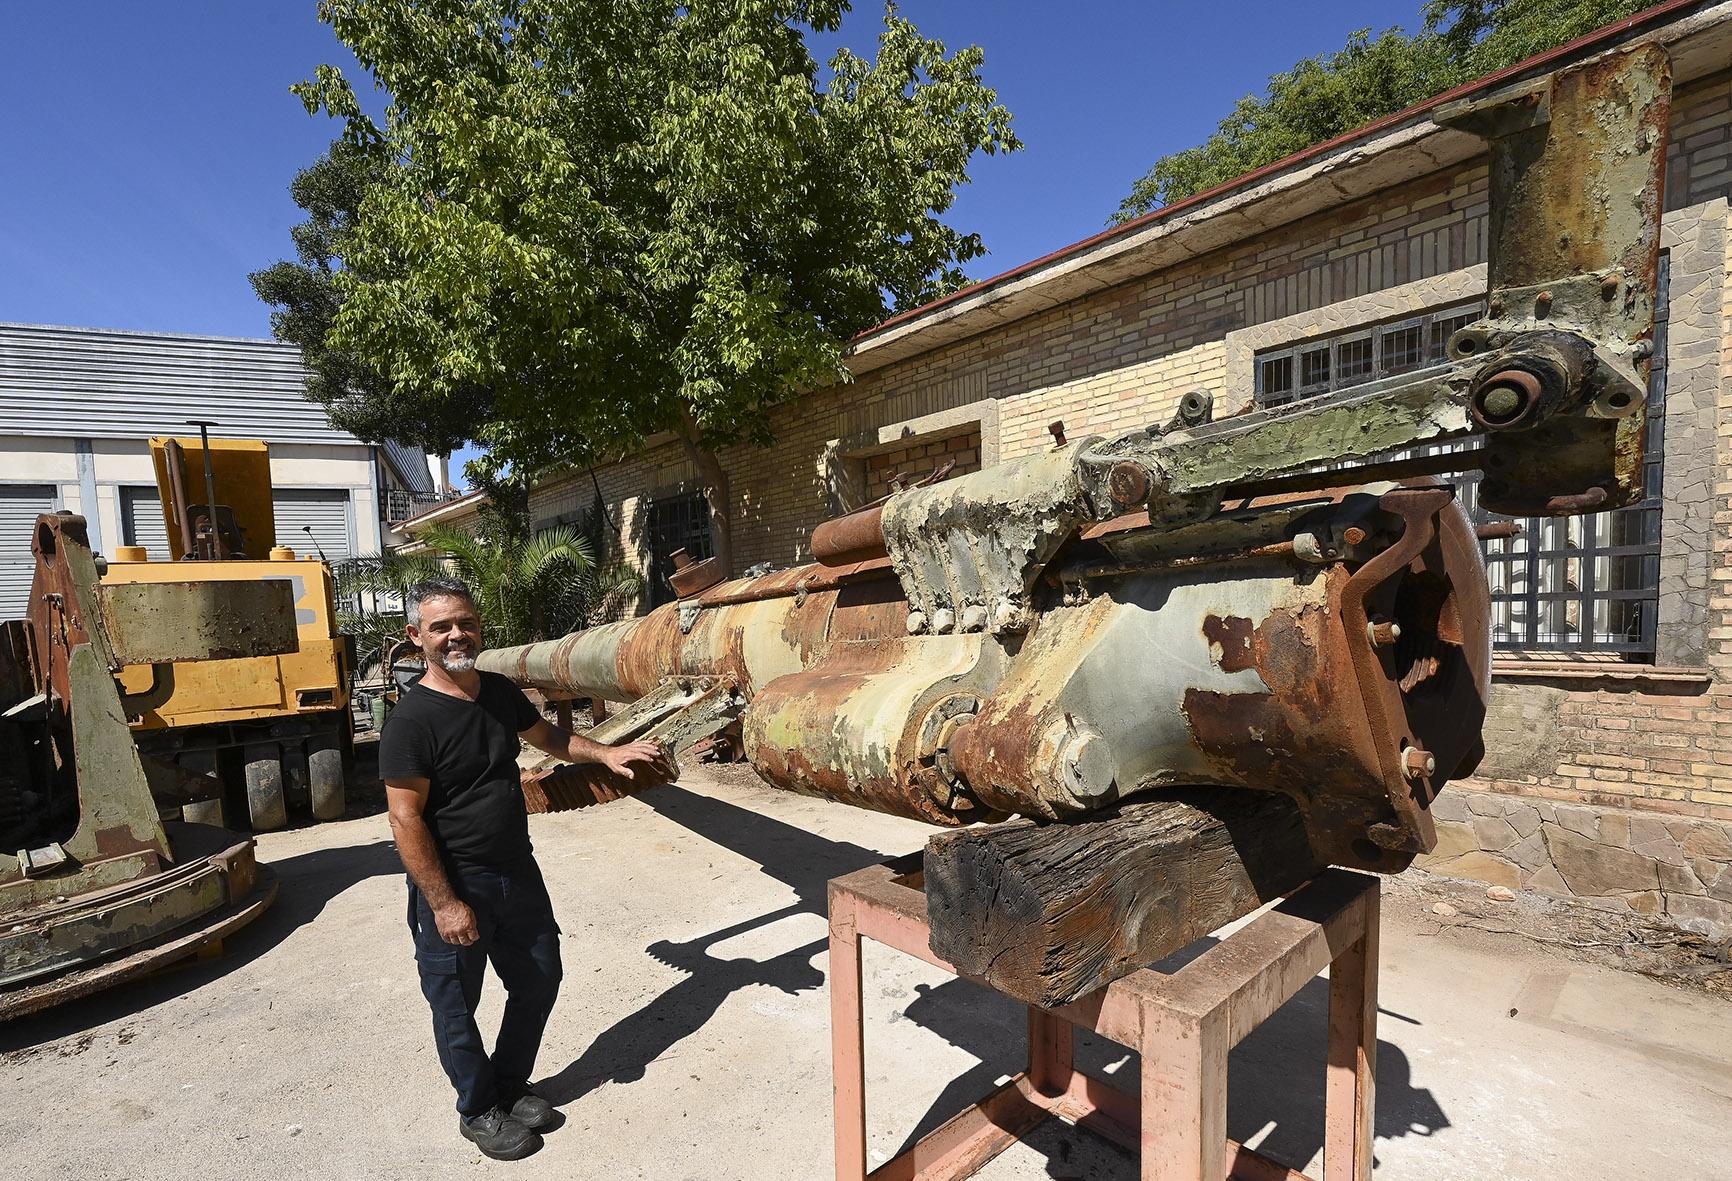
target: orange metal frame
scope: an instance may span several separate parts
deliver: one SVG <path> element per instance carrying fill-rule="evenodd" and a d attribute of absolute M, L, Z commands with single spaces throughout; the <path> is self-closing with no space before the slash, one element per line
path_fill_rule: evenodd
<path fill-rule="evenodd" d="M 867 1171 L 861 939 L 871 939 L 952 973 L 956 970 L 931 952 L 918 855 L 837 878 L 829 882 L 831 1003 L 835 1100 L 835 1156 L 837 1181 L 961 1181 L 1054 1115 L 1141 1154 L 1142 1181 L 1312 1181 L 1305 1175 L 1228 1139 L 1226 1132 L 1227 1053 L 1325 967 L 1331 969 L 1323 1181 L 1370 1181 L 1376 1036 L 1379 880 L 1367 875 L 1332 868 L 1171 975 L 1144 969 L 1058 1010 L 1029 1008 L 1029 1068 L 876 1170 Z M 1074 1029 L 1083 1028 L 1141 1053 L 1142 1101 L 1074 1067 Z"/>

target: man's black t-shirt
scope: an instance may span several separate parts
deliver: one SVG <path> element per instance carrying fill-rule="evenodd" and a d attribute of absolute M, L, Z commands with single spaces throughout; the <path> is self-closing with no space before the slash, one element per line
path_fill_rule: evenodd
<path fill-rule="evenodd" d="M 379 759 L 381 779 L 426 778 L 431 785 L 423 816 L 446 863 L 461 868 L 504 868 L 518 863 L 532 852 L 518 770 L 519 734 L 542 719 L 521 690 L 503 675 L 482 671 L 479 695 L 474 702 L 424 687 L 418 680 L 410 686 L 390 713 L 381 736 Z"/>

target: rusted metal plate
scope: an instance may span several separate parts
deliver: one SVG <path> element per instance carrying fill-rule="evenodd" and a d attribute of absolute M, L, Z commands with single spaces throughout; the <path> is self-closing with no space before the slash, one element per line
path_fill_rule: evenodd
<path fill-rule="evenodd" d="M 207 856 L 197 847 L 187 852 L 202 892 L 208 879 L 205 871 L 214 866 L 221 880 L 221 895 L 212 908 L 159 927 L 155 936 L 134 926 L 139 942 L 120 946 L 105 958 L 89 957 L 52 975 L 0 990 L 0 1021 L 14 1019 L 147 975 L 217 942 L 256 919 L 275 901 L 279 883 L 269 868 L 255 863 L 252 840 L 219 830 L 204 830 L 232 843 Z M 158 917 L 177 914 L 177 900 L 166 899 Z M 76 899 L 67 906 L 87 907 L 86 899 Z"/>
<path fill-rule="evenodd" d="M 1482 332 L 1566 329 L 1593 343 L 1598 361 L 1585 408 L 1522 431 L 1497 431 L 1491 435 L 1480 503 L 1491 510 L 1515 515 L 1572 513 L 1633 503 L 1642 497 L 1646 387 L 1657 297 L 1660 216 L 1671 106 L 1670 64 L 1663 49 L 1651 43 L 1604 55 L 1551 78 L 1540 110 L 1528 122 L 1509 124 L 1509 104 L 1493 98 L 1438 114 L 1441 122 L 1490 133 L 1489 321 L 1466 335 L 1472 344 Z M 1602 497 L 1591 503 L 1579 499 L 1595 489 Z"/>
<path fill-rule="evenodd" d="M 726 579 L 726 571 L 717 558 L 712 557 L 693 562 L 689 561 L 669 576 L 669 582 L 678 598 L 685 599 L 718 585 Z"/>
<path fill-rule="evenodd" d="M 100 589 L 102 611 L 116 656 L 124 665 L 166 663 L 280 655 L 296 651 L 299 644 L 291 582 L 280 578 L 253 582 L 195 581 L 104 585 Z"/>

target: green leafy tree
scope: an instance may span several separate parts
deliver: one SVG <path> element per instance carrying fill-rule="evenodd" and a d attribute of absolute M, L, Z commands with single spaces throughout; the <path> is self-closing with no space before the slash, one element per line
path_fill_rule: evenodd
<path fill-rule="evenodd" d="M 888 7 L 873 62 L 840 50 L 821 79 L 803 34 L 839 28 L 846 0 L 448 0 L 322 0 L 320 12 L 391 101 L 382 122 L 366 116 L 348 80 L 328 65 L 295 89 L 309 107 L 342 119 L 345 139 L 381 169 L 339 242 L 343 265 L 332 276 L 340 301 L 325 340 L 386 378 L 410 438 L 467 436 L 487 449 L 477 477 L 617 456 L 664 430 L 683 443 L 707 495 L 718 558 L 731 566 L 729 491 L 717 448 L 769 439 L 769 410 L 800 391 L 847 379 L 842 350 L 850 335 L 963 284 L 962 265 L 985 252 L 981 240 L 942 221 L 975 153 L 1016 149 L 1008 113 L 981 79 L 978 47 L 950 53 Z M 357 401 L 385 405 L 388 395 L 361 388 Z"/>
<path fill-rule="evenodd" d="M 430 434 L 419 428 L 430 425 L 404 410 L 415 395 L 397 389 L 351 351 L 330 345 L 328 337 L 343 299 L 334 278 L 342 266 L 343 243 L 354 226 L 366 189 L 380 177 L 383 165 L 371 155 L 339 140 L 291 181 L 290 196 L 308 217 L 290 230 L 297 260 L 281 260 L 248 276 L 257 296 L 275 309 L 270 317 L 274 336 L 300 348 L 306 373 L 306 394 L 325 407 L 333 424 L 363 439 L 381 441 L 388 437 L 419 444 L 434 454 L 447 455 L 465 441 L 453 417 Z M 469 390 L 470 401 L 478 403 L 478 391 Z"/>
<path fill-rule="evenodd" d="M 1367 28 L 1352 33 L 1343 49 L 1299 62 L 1292 69 L 1270 76 L 1264 95 L 1243 97 L 1204 144 L 1162 157 L 1136 184 L 1109 221 L 1119 225 L 1153 210 L 1211 188 L 1380 118 L 1414 105 L 1459 84 L 1500 69 L 1642 10 L 1649 0 L 1430 0 L 1424 10 L 1425 26 L 1415 35 L 1393 27 L 1373 37 Z"/>

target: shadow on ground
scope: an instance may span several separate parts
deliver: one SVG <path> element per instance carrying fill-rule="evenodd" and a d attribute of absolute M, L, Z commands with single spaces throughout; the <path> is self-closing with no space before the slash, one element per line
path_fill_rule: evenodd
<path fill-rule="evenodd" d="M 1243 1143 L 1267 1132 L 1256 1145 L 1263 1154 L 1301 1170 L 1323 1146 L 1328 985 L 1321 977 L 1306 984 L 1295 997 L 1235 1048 L 1229 1060 L 1228 1136 Z M 967 981 L 952 980 L 936 987 L 917 986 L 918 996 L 906 1006 L 905 1017 L 979 1059 L 981 1063 L 951 1081 L 897 1150 L 899 1154 L 967 1106 L 987 1096 L 1001 1080 L 1023 1069 L 1026 1063 L 1026 1010 L 1011 999 Z M 1406 1053 L 1389 1041 L 1379 1039 L 1375 1135 L 1378 1140 L 1435 1133 L 1451 1124 L 1430 1090 L 1413 1086 Z M 1076 1061 L 1078 1068 L 1136 1094 L 1139 1089 L 1139 1057 L 1123 1047 L 1090 1034 L 1078 1038 Z M 1090 1134 L 1049 1119 L 1027 1142 L 1048 1157 L 1048 1174 L 1056 1179 L 1082 1176 L 1071 1162 L 1080 1143 L 1106 1144 Z M 1092 1160 L 1088 1176 L 1103 1181 L 1132 1181 L 1140 1175 L 1134 1156 L 1112 1147 L 1106 1164 Z M 1206 942 L 1179 954 L 1192 959 L 1210 944 Z"/>
<path fill-rule="evenodd" d="M 364 879 L 403 871 L 393 843 L 381 841 L 362 845 L 317 850 L 269 863 L 279 880 L 277 900 L 261 917 L 224 940 L 222 953 L 210 959 L 188 960 L 150 976 L 0 1026 L 0 1054 L 13 1053 L 130 1016 L 223 977 L 270 951 L 298 928 L 312 921 L 331 900 Z"/>
<path fill-rule="evenodd" d="M 827 881 L 884 860 L 884 854 L 850 843 L 833 841 L 737 806 L 674 786 L 644 792 L 635 798 L 697 835 L 758 863 L 767 874 L 794 889 L 795 902 L 683 942 L 659 941 L 645 950 L 688 974 L 685 978 L 600 1034 L 583 1055 L 540 1084 L 542 1092 L 557 1105 L 567 1105 L 606 1082 L 628 1083 L 642 1078 L 648 1065 L 706 1024 L 732 992 L 759 983 L 795 993 L 823 986 L 825 975 L 812 961 L 828 944 L 819 939 L 766 961 L 716 956 L 710 949 L 729 939 L 801 913 L 827 916 Z M 1267 1155 L 1302 1168 L 1323 1146 L 1328 985 L 1315 979 L 1233 1051 L 1230 1061 L 1228 1133 L 1241 1142 L 1263 1135 L 1257 1146 Z M 904 1141 L 905 1148 L 993 1089 L 999 1080 L 1022 1069 L 1026 1060 L 1026 1012 L 1011 999 L 966 981 L 954 980 L 935 987 L 922 985 L 903 1015 L 981 1062 L 951 1081 Z M 1398 1046 L 1379 1040 L 1376 1137 L 1434 1134 L 1450 1123 L 1429 1089 L 1413 1087 L 1408 1059 Z M 1102 1038 L 1079 1038 L 1077 1066 L 1133 1090 L 1138 1086 L 1137 1056 Z M 1081 1142 L 1095 1137 L 1050 1119 L 1026 1141 L 1046 1156 L 1051 1178 L 1081 1177 L 1073 1160 Z M 1089 1177 L 1107 1181 L 1139 1175 L 1133 1157 L 1114 1148 L 1103 1174 L 1098 1152 L 1090 1151 Z M 1210 946 L 1203 940 L 1159 965 L 1173 971 Z"/>
<path fill-rule="evenodd" d="M 641 1078 L 647 1066 L 685 1038 L 701 1029 L 731 994 L 749 985 L 769 985 L 791 994 L 821 987 L 826 977 L 811 961 L 827 948 L 827 940 L 817 940 L 767 960 L 721 957 L 710 950 L 727 940 L 799 914 L 827 915 L 826 884 L 830 879 L 884 860 L 883 853 L 850 843 L 833 841 L 721 800 L 669 785 L 640 793 L 634 798 L 690 831 L 760 865 L 766 874 L 792 888 L 796 901 L 686 941 L 658 941 L 645 949 L 650 955 L 687 973 L 685 978 L 603 1032 L 579 1058 L 537 1086 L 556 1105 L 566 1105 L 606 1082 L 627 1083 Z"/>

